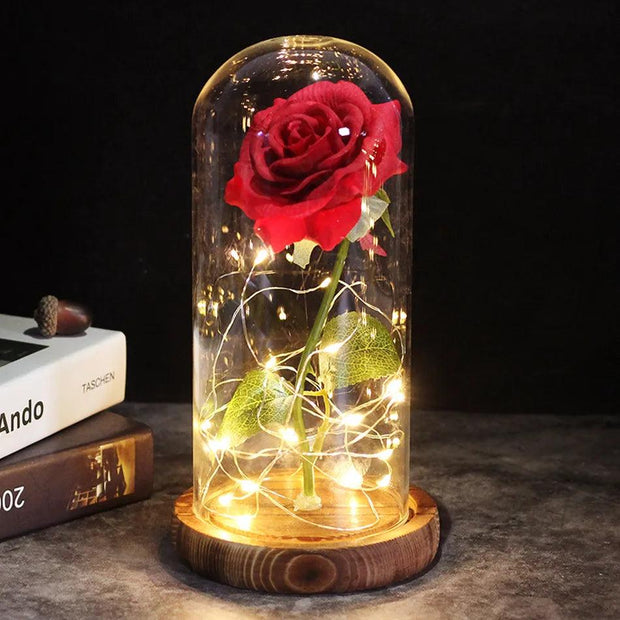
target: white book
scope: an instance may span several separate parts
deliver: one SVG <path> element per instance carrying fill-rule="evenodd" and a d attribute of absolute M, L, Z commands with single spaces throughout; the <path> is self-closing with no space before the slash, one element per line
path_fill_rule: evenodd
<path fill-rule="evenodd" d="M 34 319 L 0 314 L 0 459 L 12 453 L 51 435 L 83 419 L 123 401 L 125 394 L 126 370 L 126 341 L 123 332 L 90 327 L 84 334 L 47 338 L 39 337 Z"/>

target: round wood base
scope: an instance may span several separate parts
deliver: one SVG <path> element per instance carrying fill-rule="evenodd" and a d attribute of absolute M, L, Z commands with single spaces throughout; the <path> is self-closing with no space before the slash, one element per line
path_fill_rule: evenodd
<path fill-rule="evenodd" d="M 439 518 L 436 503 L 424 490 L 411 486 L 409 497 L 409 519 L 401 525 L 383 532 L 357 536 L 331 544 L 327 541 L 299 540 L 276 546 L 253 539 L 251 534 L 240 535 L 199 520 L 194 514 L 192 488 L 176 499 L 172 531 L 173 540 L 180 555 L 195 572 L 209 579 L 237 587 L 270 592 L 303 594 L 333 592 L 347 592 L 377 588 L 405 580 L 419 573 L 429 566 L 437 552 L 439 541 Z"/>

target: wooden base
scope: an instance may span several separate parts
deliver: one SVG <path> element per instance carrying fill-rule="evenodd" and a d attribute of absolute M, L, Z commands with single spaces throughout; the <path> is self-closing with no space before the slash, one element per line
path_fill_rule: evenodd
<path fill-rule="evenodd" d="M 210 579 L 237 587 L 269 592 L 302 594 L 332 592 L 346 592 L 376 588 L 402 581 L 419 573 L 429 566 L 435 556 L 439 542 L 439 519 L 437 507 L 433 499 L 421 488 L 411 487 L 409 497 L 409 519 L 402 524 L 383 531 L 338 541 L 301 538 L 274 543 L 274 536 L 266 543 L 248 533 L 232 532 L 197 518 L 193 511 L 193 494 L 191 488 L 176 500 L 172 531 L 173 540 L 180 555 L 195 572 Z"/>

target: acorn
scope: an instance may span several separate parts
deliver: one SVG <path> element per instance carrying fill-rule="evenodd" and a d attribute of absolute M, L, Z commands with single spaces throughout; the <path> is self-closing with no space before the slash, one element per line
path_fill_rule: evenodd
<path fill-rule="evenodd" d="M 34 312 L 34 316 L 40 331 L 43 336 L 50 337 L 57 335 L 71 335 L 81 333 L 90 327 L 92 320 L 92 315 L 89 309 L 82 304 L 66 300 L 58 300 L 54 295 L 47 295 L 41 298 L 37 307 Z"/>

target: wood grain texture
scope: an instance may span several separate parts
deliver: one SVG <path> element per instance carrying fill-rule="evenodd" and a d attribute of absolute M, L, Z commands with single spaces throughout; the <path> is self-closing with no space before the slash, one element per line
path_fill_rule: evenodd
<path fill-rule="evenodd" d="M 289 539 L 283 544 L 274 543 L 272 536 L 267 544 L 249 534 L 231 532 L 199 519 L 194 515 L 192 489 L 188 490 L 176 500 L 171 534 L 179 553 L 195 572 L 209 579 L 237 587 L 269 592 L 305 594 L 331 592 L 347 592 L 377 588 L 405 580 L 419 573 L 429 566 L 436 554 L 439 542 L 439 519 L 437 507 L 433 499 L 422 489 L 411 487 L 409 497 L 410 518 L 403 524 L 385 531 L 334 542 L 300 539 L 293 541 Z"/>

